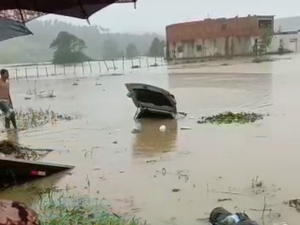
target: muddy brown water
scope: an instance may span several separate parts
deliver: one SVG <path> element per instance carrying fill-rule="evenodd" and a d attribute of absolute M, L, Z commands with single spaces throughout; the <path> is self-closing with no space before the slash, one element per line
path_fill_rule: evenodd
<path fill-rule="evenodd" d="M 37 147 L 55 148 L 57 150 L 42 160 L 75 165 L 76 167 L 71 174 L 59 179 L 46 180 L 35 183 L 37 186 L 52 183 L 62 188 L 68 185 L 73 191 L 99 198 L 105 198 L 115 212 L 143 218 L 152 224 L 206 224 L 202 221 L 214 207 L 221 205 L 232 211 L 245 211 L 254 219 L 261 220 L 265 196 L 268 209 L 272 207 L 272 214 L 265 213 L 264 219 L 266 224 L 284 220 L 289 224 L 298 224 L 299 213 L 282 203 L 286 199 L 299 198 L 300 183 L 297 178 L 299 156 L 300 110 L 298 99 L 300 95 L 300 58 L 296 56 L 289 60 L 280 60 L 275 62 L 257 64 L 249 63 L 221 66 L 157 68 L 126 73 L 122 76 L 104 77 L 99 78 L 100 86 L 95 86 L 97 77 L 88 77 L 64 79 L 46 79 L 37 81 L 37 90 L 55 90 L 56 99 L 38 99 L 24 100 L 27 90 L 33 88 L 33 81 L 12 81 L 12 91 L 15 107 L 49 108 L 61 113 L 80 113 L 83 118 L 69 122 L 62 122 L 18 134 L 19 142 Z M 169 89 L 176 97 L 179 110 L 189 113 L 187 117 L 171 121 L 161 121 L 145 120 L 138 123 L 133 120 L 135 108 L 131 100 L 126 97 L 125 82 L 142 82 L 160 86 Z M 197 117 L 228 111 L 247 111 L 263 113 L 270 113 L 270 117 L 251 125 L 232 125 L 218 126 L 197 124 Z M 1 197 L 30 202 L 35 200 L 34 190 L 29 197 L 25 189 L 20 189 L 2 193 Z M 254 195 L 251 185 L 257 175 L 263 182 L 263 192 Z M 162 132 L 158 130 L 160 125 L 166 125 L 168 132 Z M 142 133 L 132 134 L 132 129 L 141 127 Z M 79 86 L 71 86 L 75 79 L 79 79 Z M 192 130 L 179 130 L 183 126 L 189 126 Z M 224 198 L 231 198 L 232 201 L 217 202 Z M 180 192 L 171 192 L 175 188 L 179 188 Z M 280 212 L 281 218 L 275 218 Z"/>

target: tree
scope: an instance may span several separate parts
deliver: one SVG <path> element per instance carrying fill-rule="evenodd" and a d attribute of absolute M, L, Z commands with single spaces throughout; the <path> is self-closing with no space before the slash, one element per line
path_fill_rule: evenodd
<path fill-rule="evenodd" d="M 53 64 L 60 64 L 77 63 L 87 61 L 91 59 L 82 52 L 85 48 L 86 50 L 86 45 L 84 41 L 76 36 L 65 31 L 61 31 L 58 35 L 52 42 L 50 45 L 50 48 L 55 50 L 53 56 L 53 61 L 52 59 Z"/>
<path fill-rule="evenodd" d="M 261 39 L 259 46 L 258 53 L 259 51 L 259 55 L 262 55 L 266 53 L 268 48 L 270 47 L 272 41 L 273 35 L 273 29 L 269 27 L 265 28 L 264 28 L 262 32 Z"/>
<path fill-rule="evenodd" d="M 131 43 L 127 45 L 126 50 L 126 57 L 129 58 L 133 58 L 138 56 L 139 54 L 139 52 L 136 46 L 137 45 L 135 45 L 132 43 Z"/>
<path fill-rule="evenodd" d="M 164 41 L 160 41 L 158 38 L 154 38 L 152 42 L 149 50 L 149 54 L 147 54 L 151 57 L 164 57 L 164 49 L 165 43 Z"/>
<path fill-rule="evenodd" d="M 103 51 L 102 55 L 104 59 L 113 59 L 120 58 L 124 56 L 124 54 L 119 48 L 119 46 L 117 42 L 113 39 L 108 39 L 104 41 L 102 47 L 102 51 Z"/>

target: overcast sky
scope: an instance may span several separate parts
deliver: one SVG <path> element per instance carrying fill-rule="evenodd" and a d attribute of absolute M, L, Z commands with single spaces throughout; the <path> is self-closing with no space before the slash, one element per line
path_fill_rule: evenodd
<path fill-rule="evenodd" d="M 275 15 L 277 18 L 282 17 L 296 16 L 300 15 L 299 9 L 300 5 L 296 0 L 253 0 L 251 1 L 241 0 L 165 0 L 138 0 L 136 9 L 135 10 L 133 4 L 124 4 L 112 5 L 93 15 L 90 19 L 91 24 L 97 24 L 109 29 L 113 32 L 128 32 L 133 33 L 156 32 L 162 34 L 165 32 L 165 26 L 174 23 L 196 20 L 200 20 L 209 17 L 211 18 L 222 17 L 247 16 L 248 14 L 267 15 Z M 87 24 L 86 21 L 64 17 L 50 15 L 43 18 L 44 19 L 55 18 L 78 24 Z"/>

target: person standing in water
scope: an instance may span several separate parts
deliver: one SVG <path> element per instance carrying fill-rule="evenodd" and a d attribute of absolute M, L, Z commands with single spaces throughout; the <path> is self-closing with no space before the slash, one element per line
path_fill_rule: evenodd
<path fill-rule="evenodd" d="M 4 69 L 3 68 L 0 72 L 1 77 L 0 80 L 0 109 L 3 113 L 5 117 L 5 128 L 10 128 L 10 123 L 11 121 L 15 129 L 17 129 L 15 114 L 10 94 L 10 90 L 8 81 L 9 77 L 9 73 L 8 70 Z"/>

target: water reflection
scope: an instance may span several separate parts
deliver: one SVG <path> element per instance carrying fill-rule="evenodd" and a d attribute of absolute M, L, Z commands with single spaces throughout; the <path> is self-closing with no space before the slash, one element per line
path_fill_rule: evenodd
<path fill-rule="evenodd" d="M 139 133 L 134 134 L 133 145 L 133 153 L 135 157 L 152 157 L 168 152 L 176 150 L 177 146 L 177 120 L 173 119 L 167 120 L 158 120 L 144 119 L 137 122 L 137 125 L 140 131 Z M 165 125 L 167 129 L 165 132 L 160 131 L 158 127 Z"/>

